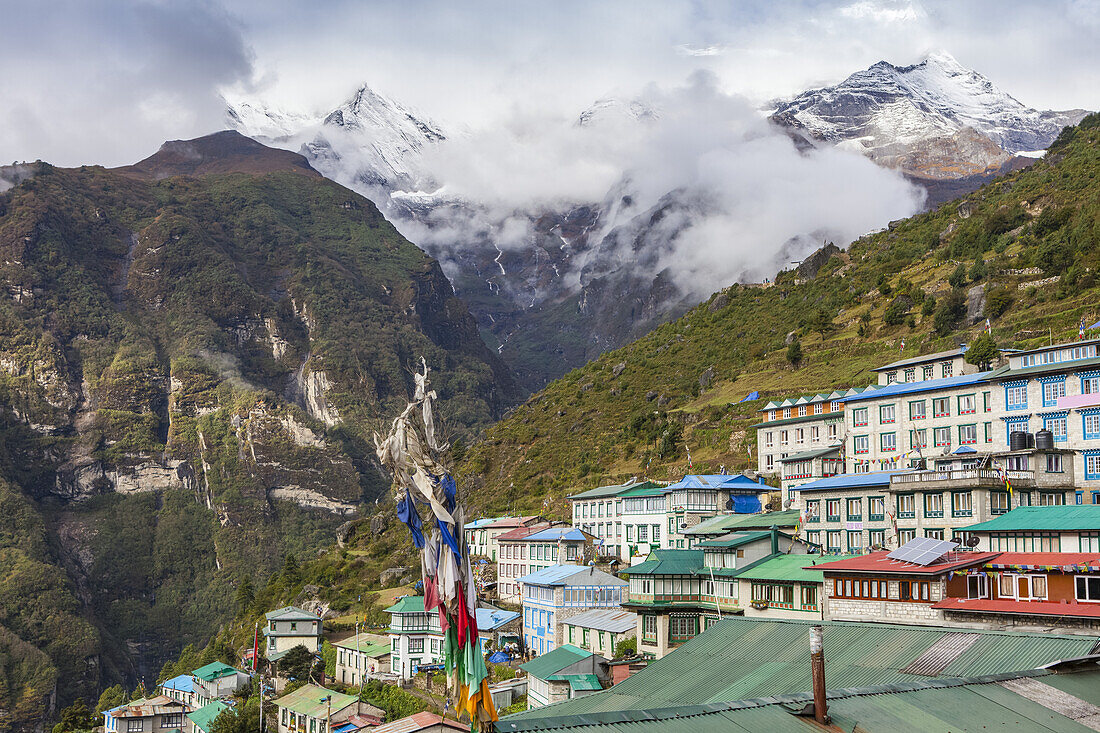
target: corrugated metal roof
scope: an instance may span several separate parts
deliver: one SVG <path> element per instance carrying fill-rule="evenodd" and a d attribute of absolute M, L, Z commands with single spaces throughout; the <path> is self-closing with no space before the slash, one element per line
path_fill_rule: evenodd
<path fill-rule="evenodd" d="M 391 613 L 424 613 L 424 597 L 419 595 L 408 595 L 399 599 L 391 606 L 385 609 L 384 612 Z"/>
<path fill-rule="evenodd" d="M 826 562 L 821 556 L 813 555 L 784 554 L 770 557 L 752 564 L 737 574 L 736 577 L 751 580 L 768 580 L 798 582 L 823 582 L 823 572 L 812 568 L 816 564 Z M 834 556 L 829 559 L 842 559 Z"/>
<path fill-rule="evenodd" d="M 955 680 L 929 680 L 828 691 L 828 710 L 834 730 L 867 733 L 896 733 L 903 730 L 936 733 L 989 730 L 1007 730 L 1043 733 L 1095 733 L 1100 706 L 1100 672 L 1093 666 L 1083 671 L 1059 674 L 1037 671 Z M 523 733 L 546 730 L 570 733 L 638 733 L 812 733 L 824 730 L 811 719 L 794 714 L 812 704 L 812 693 L 801 692 L 759 699 L 749 699 L 709 705 L 687 705 L 658 709 L 546 717 L 578 701 L 570 701 L 536 709 L 544 715 L 529 718 L 530 711 L 502 718 L 495 726 L 499 733 Z M 606 691 L 583 699 L 606 696 Z"/>
<path fill-rule="evenodd" d="M 698 548 L 733 548 L 738 547 L 758 541 L 770 539 L 770 531 L 746 531 L 744 532 L 735 532 L 724 535 L 714 539 L 697 542 L 695 546 Z"/>
<path fill-rule="evenodd" d="M 184 703 L 164 695 L 160 695 L 150 698 L 141 698 L 116 707 L 109 711 L 112 717 L 121 718 L 139 718 L 168 713 L 178 713 L 187 709 Z"/>
<path fill-rule="evenodd" d="M 809 460 L 835 452 L 839 453 L 839 451 L 844 445 L 838 444 L 822 448 L 810 450 L 780 458 L 778 462 L 787 463 Z"/>
<path fill-rule="evenodd" d="M 718 475 L 685 475 L 681 480 L 666 487 L 668 490 L 691 489 L 723 489 L 742 488 L 755 489 L 759 491 L 766 491 L 774 489 L 742 474 L 720 474 Z"/>
<path fill-rule="evenodd" d="M 885 399 L 890 397 L 969 386 L 989 381 L 1008 369 L 1003 367 L 997 370 L 982 372 L 966 375 L 904 383 L 897 383 L 885 386 L 875 391 L 842 398 L 838 401 L 849 403 L 873 399 Z"/>
<path fill-rule="evenodd" d="M 501 609 L 477 608 L 475 612 L 477 624 L 479 631 L 493 631 L 521 617 L 520 612 Z"/>
<path fill-rule="evenodd" d="M 161 687 L 183 692 L 193 692 L 194 682 L 194 678 L 189 674 L 182 674 L 165 681 L 161 683 Z"/>
<path fill-rule="evenodd" d="M 596 656 L 593 652 L 585 650 L 569 644 L 563 644 L 546 653 L 541 655 L 530 661 L 520 665 L 520 669 L 526 671 L 530 676 L 545 680 L 566 668 L 589 657 Z"/>
<path fill-rule="evenodd" d="M 707 535 L 717 535 L 736 530 L 767 529 L 774 525 L 781 528 L 797 526 L 800 513 L 797 509 L 753 514 L 730 514 L 720 515 L 706 519 L 693 527 L 684 530 L 683 534 L 688 536 Z"/>
<path fill-rule="evenodd" d="M 927 565 L 923 565 L 890 558 L 888 552 L 881 551 L 863 555 L 851 556 L 847 559 L 839 559 L 818 565 L 820 571 L 831 572 L 919 575 L 941 575 L 950 571 L 970 567 L 988 562 L 996 557 L 996 553 L 956 552 L 948 553 L 943 562 L 937 562 Z"/>
<path fill-rule="evenodd" d="M 901 367 L 924 363 L 930 361 L 934 361 L 961 356 L 965 352 L 960 348 L 902 359 L 870 370 L 875 372 L 892 370 Z"/>
<path fill-rule="evenodd" d="M 1028 601 L 957 598 L 951 597 L 933 604 L 934 608 L 952 611 L 983 613 L 1014 614 L 1032 616 L 1041 616 L 1100 619 L 1100 604 L 1071 602 L 1067 603 L 1052 601 Z"/>
<path fill-rule="evenodd" d="M 517 582 L 531 585 L 552 586 L 584 585 L 605 586 L 621 586 L 628 585 L 625 581 L 593 567 L 589 567 L 573 565 L 554 565 L 534 572 L 519 578 Z"/>
<path fill-rule="evenodd" d="M 442 718 L 436 714 L 425 711 L 370 729 L 371 733 L 414 733 L 438 726 L 442 726 L 461 731 L 469 731 L 469 724 L 461 724 L 455 721 Z"/>
<path fill-rule="evenodd" d="M 287 606 L 264 614 L 267 620 L 317 620 L 318 616 L 303 609 L 292 606 Z"/>
<path fill-rule="evenodd" d="M 999 379 L 1010 381 L 1014 379 L 1028 377 L 1038 374 L 1075 371 L 1092 367 L 1100 366 L 1100 357 L 1074 360 L 1001 371 L 997 375 Z"/>
<path fill-rule="evenodd" d="M 215 700 L 193 712 L 188 713 L 186 717 L 192 721 L 198 729 L 205 733 L 209 732 L 215 719 L 222 712 L 231 706 L 219 700 Z"/>
<path fill-rule="evenodd" d="M 580 530 L 572 527 L 556 527 L 539 531 L 526 536 L 523 541 L 557 541 L 561 540 L 582 541 L 588 536 Z"/>
<path fill-rule="evenodd" d="M 703 566 L 703 550 L 669 549 L 654 549 L 646 560 L 638 564 L 622 570 L 623 575 L 687 575 Z"/>
<path fill-rule="evenodd" d="M 629 611 L 618 609 L 593 609 L 565 619 L 562 623 L 575 626 L 614 633 L 623 633 L 635 629 L 637 621 L 637 615 Z"/>
<path fill-rule="evenodd" d="M 331 697 L 331 710 L 335 712 L 343 709 L 357 702 L 357 697 L 350 695 L 344 694 L 311 684 L 307 684 L 273 701 L 275 705 L 286 708 L 300 714 L 316 718 L 324 718 L 330 708 L 327 698 Z"/>
<path fill-rule="evenodd" d="M 808 628 L 816 622 L 824 626 L 827 684 L 833 689 L 910 681 L 914 677 L 900 672 L 947 634 L 958 633 L 954 628 L 851 622 L 818 622 L 734 617 L 723 619 L 704 632 L 607 691 L 518 714 L 519 719 L 611 711 L 634 710 L 713 703 L 777 695 L 812 689 L 808 645 Z M 974 631 L 980 638 L 944 668 L 939 677 L 966 677 L 1031 669 L 1059 660 L 1090 654 L 1098 639 L 1092 637 L 1020 632 Z"/>
<path fill-rule="evenodd" d="M 911 470 L 893 470 L 889 471 L 880 471 L 861 474 L 839 474 L 835 476 L 824 478 L 795 487 L 791 487 L 790 491 L 805 492 L 809 491 L 847 489 L 852 488 L 863 488 L 875 486 L 889 486 L 891 476 L 904 473 L 911 473 Z"/>
<path fill-rule="evenodd" d="M 225 677 L 237 674 L 238 670 L 221 662 L 213 662 L 204 666 L 192 671 L 192 675 L 197 678 L 207 681 L 211 681 Z M 316 619 L 316 615 L 310 618 Z"/>
<path fill-rule="evenodd" d="M 500 520 L 500 516 L 495 518 L 482 518 L 469 522 L 464 525 L 464 529 L 477 529 L 486 527 Z"/>
<path fill-rule="evenodd" d="M 1100 531 L 1100 505 L 1065 505 L 1061 506 L 1028 506 L 1018 507 L 991 520 L 962 528 L 966 531 L 991 532 L 1020 531 Z"/>
<path fill-rule="evenodd" d="M 371 637 L 376 635 L 365 633 L 361 633 L 333 643 L 334 646 L 343 648 L 355 651 L 368 657 L 380 656 L 390 652 L 390 644 L 377 641 Z"/>
<path fill-rule="evenodd" d="M 570 499 L 587 499 L 608 498 L 617 496 L 631 489 L 655 487 L 659 485 L 651 481 L 643 481 L 641 482 L 634 482 L 618 485 L 612 485 L 600 487 L 580 492 L 568 497 Z"/>

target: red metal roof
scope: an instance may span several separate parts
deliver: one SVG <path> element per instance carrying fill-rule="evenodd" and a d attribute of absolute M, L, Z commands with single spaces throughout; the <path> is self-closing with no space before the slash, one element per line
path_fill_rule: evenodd
<path fill-rule="evenodd" d="M 961 611 L 985 613 L 1022 614 L 1029 615 L 1093 618 L 1100 619 L 1100 603 L 1060 602 L 948 598 L 933 604 L 933 608 L 952 611 Z"/>
<path fill-rule="evenodd" d="M 1092 570 L 1100 570 L 1100 552 L 1088 553 L 1064 553 L 1042 552 L 1037 553 L 1015 552 L 1001 553 L 995 558 L 987 562 L 986 566 L 996 568 L 1016 566 L 1030 568 L 1039 568 L 1052 567 L 1057 570 L 1065 566 L 1085 566 Z"/>
<path fill-rule="evenodd" d="M 548 522 L 541 522 L 530 526 L 523 526 L 500 535 L 496 538 L 498 543 L 504 541 L 517 540 L 521 540 L 529 535 L 541 530 L 550 528 L 552 525 Z"/>
<path fill-rule="evenodd" d="M 372 729 L 372 733 L 415 733 L 430 727 L 440 725 L 460 731 L 468 731 L 470 727 L 451 720 L 445 719 L 436 714 L 428 712 L 420 712 L 412 715 Z"/>
<path fill-rule="evenodd" d="M 875 573 L 895 575 L 899 574 L 929 576 L 939 575 L 950 571 L 982 564 L 1002 553 L 953 553 L 948 555 L 947 560 L 926 566 L 890 559 L 887 552 L 881 551 L 848 559 L 818 564 L 806 568 L 827 573 L 836 572 Z"/>

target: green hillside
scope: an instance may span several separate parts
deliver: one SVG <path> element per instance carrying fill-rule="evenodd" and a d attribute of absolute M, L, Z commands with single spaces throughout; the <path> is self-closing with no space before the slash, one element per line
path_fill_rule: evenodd
<path fill-rule="evenodd" d="M 423 354 L 437 371 L 433 379 L 452 431 L 469 439 L 495 420 L 516 397 L 508 371 L 480 339 L 475 323 L 434 261 L 399 235 L 368 200 L 316 174 L 295 154 L 265 148 L 232 132 L 171 144 L 140 165 L 122 169 L 60 169 L 39 163 L 34 176 L 0 195 L 0 463 L 0 727 L 43 719 L 57 679 L 59 706 L 80 695 L 93 700 L 107 683 L 148 681 L 187 644 L 202 646 L 234 612 L 234 595 L 241 580 L 263 581 L 291 555 L 307 560 L 334 542 L 336 527 L 365 512 L 389 487 L 373 456 L 372 434 L 412 393 L 412 371 Z"/>
<path fill-rule="evenodd" d="M 977 336 L 989 316 L 1000 345 L 1026 346 L 1076 337 L 1081 318 L 1100 319 L 1100 293 L 1095 274 L 1100 264 L 1100 116 L 1093 115 L 1062 134 L 1044 159 L 936 210 L 891 225 L 888 230 L 862 238 L 828 260 L 817 273 L 782 271 L 772 287 L 735 285 L 716 294 L 683 317 L 566 375 L 526 401 L 467 453 L 459 471 L 473 494 L 490 511 L 542 511 L 565 519 L 569 504 L 552 500 L 573 491 L 640 475 L 669 480 L 688 472 L 688 450 L 696 472 L 745 469 L 755 448 L 755 414 L 766 399 L 873 382 L 869 368 L 898 358 L 950 348 Z M 803 357 L 797 367 L 788 360 L 788 338 L 799 343 Z M 760 391 L 761 401 L 737 403 L 752 391 Z"/>

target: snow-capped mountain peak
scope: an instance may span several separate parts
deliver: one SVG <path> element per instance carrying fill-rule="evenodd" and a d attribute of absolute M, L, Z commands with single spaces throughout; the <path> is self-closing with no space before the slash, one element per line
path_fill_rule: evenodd
<path fill-rule="evenodd" d="M 578 116 L 577 125 L 581 127 L 590 127 L 615 121 L 629 123 L 650 122 L 661 117 L 661 111 L 653 105 L 640 99 L 624 100 L 612 97 L 605 97 L 597 100 Z"/>

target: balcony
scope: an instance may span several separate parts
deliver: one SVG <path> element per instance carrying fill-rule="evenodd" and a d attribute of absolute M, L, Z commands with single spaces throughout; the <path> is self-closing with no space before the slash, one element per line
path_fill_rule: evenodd
<path fill-rule="evenodd" d="M 891 487 L 897 490 L 925 490 L 937 488 L 952 489 L 987 488 L 992 489 L 1003 488 L 1005 481 L 1001 473 L 996 470 L 985 468 L 936 471 L 932 470 L 891 476 Z M 1007 471 L 1007 476 L 1014 487 L 1025 488 L 1034 488 L 1036 484 L 1035 471 Z"/>

